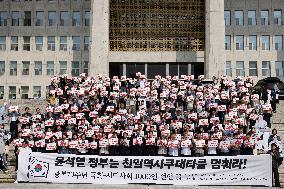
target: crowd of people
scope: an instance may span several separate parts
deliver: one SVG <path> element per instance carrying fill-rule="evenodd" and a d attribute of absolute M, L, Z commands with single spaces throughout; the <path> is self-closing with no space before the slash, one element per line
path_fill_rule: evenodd
<path fill-rule="evenodd" d="M 252 89 L 253 85 L 252 77 L 244 78 L 239 77 L 234 80 L 229 80 L 226 76 L 209 81 L 200 76 L 196 79 L 192 76 L 183 75 L 179 77 L 162 77 L 157 75 L 154 80 L 148 80 L 142 73 L 137 73 L 135 78 L 115 77 L 111 78 L 102 76 L 88 77 L 83 74 L 78 77 L 69 78 L 65 75 L 61 77 L 52 77 L 49 89 L 49 100 L 44 112 L 37 107 L 34 114 L 30 114 L 30 107 L 26 107 L 23 113 L 19 113 L 19 107 L 6 104 L 2 107 L 0 112 L 8 111 L 10 130 L 11 135 L 9 141 L 15 145 L 16 153 L 22 150 L 28 150 L 38 152 L 68 154 L 104 155 L 165 156 L 185 156 L 224 155 L 252 155 L 257 153 L 256 149 L 257 143 L 262 138 L 260 129 L 270 129 L 271 123 L 272 111 L 276 111 L 277 96 L 276 91 L 263 88 L 260 92 L 254 93 Z M 274 143 L 279 147 L 282 142 L 274 129 L 268 142 Z"/>

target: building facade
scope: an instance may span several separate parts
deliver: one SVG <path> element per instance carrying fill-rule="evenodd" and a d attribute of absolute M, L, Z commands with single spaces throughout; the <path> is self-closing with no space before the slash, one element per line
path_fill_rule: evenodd
<path fill-rule="evenodd" d="M 157 74 L 164 75 L 175 75 L 192 74 L 196 76 L 204 74 L 208 78 L 217 77 L 225 74 L 232 77 L 241 76 L 251 76 L 256 80 L 263 77 L 276 76 L 283 79 L 283 18 L 284 2 L 280 0 L 169 0 L 0 0 L 0 98 L 10 99 L 17 98 L 44 98 L 50 81 L 50 76 L 66 74 L 70 76 L 77 76 L 81 73 L 86 73 L 90 75 L 102 74 L 106 76 L 122 75 L 131 76 L 136 72 L 140 72 L 150 78 Z"/>
<path fill-rule="evenodd" d="M 284 1 L 278 0 L 240 0 L 236 1 L 229 0 L 225 1 L 224 15 L 226 32 L 225 37 L 226 70 L 226 74 L 234 77 L 238 75 L 243 76 L 251 76 L 255 78 L 263 78 L 272 76 L 274 77 L 278 77 L 283 80 L 283 62 L 284 58 L 283 53 L 283 41 L 284 27 L 283 19 Z"/>
<path fill-rule="evenodd" d="M 0 97 L 5 99 L 24 98 L 32 98 L 45 97 L 48 85 L 50 84 L 50 79 L 52 75 L 61 75 L 66 73 L 78 76 L 80 72 L 88 72 L 89 64 L 89 45 L 91 21 L 90 17 L 91 13 L 91 0 L 85 0 L 79 1 L 71 0 L 0 0 Z"/>

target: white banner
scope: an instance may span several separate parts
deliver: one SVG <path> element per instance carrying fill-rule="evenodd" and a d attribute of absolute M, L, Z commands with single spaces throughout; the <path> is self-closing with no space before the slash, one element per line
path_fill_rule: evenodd
<path fill-rule="evenodd" d="M 49 154 L 29 152 L 22 151 L 19 155 L 19 166 L 17 174 L 17 180 L 27 182 L 40 182 L 63 183 L 84 183 L 107 184 L 123 184 L 138 183 L 161 184 L 186 185 L 239 185 L 272 186 L 272 161 L 270 155 L 244 156 L 231 156 L 225 157 L 219 156 L 201 157 L 197 158 L 191 157 L 152 157 L 148 156 L 144 157 L 106 156 L 89 156 L 73 155 Z"/>

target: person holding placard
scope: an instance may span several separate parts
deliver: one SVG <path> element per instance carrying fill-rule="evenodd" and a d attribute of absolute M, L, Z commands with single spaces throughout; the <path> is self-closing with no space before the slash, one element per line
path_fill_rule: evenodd
<path fill-rule="evenodd" d="M 69 148 L 70 154 L 78 154 L 78 147 L 77 149 L 78 145 L 78 135 L 77 134 L 73 134 L 71 141 L 69 143 Z"/>
<path fill-rule="evenodd" d="M 216 156 L 217 154 L 217 148 L 219 145 L 219 144 L 218 140 L 214 139 L 212 139 L 212 135 L 210 135 L 209 138 L 207 145 L 208 146 L 207 151 L 207 155 L 210 156 Z"/>
<path fill-rule="evenodd" d="M 228 156 L 229 154 L 230 140 L 229 141 L 226 135 L 222 137 L 222 139 L 219 144 L 219 155 L 222 156 Z"/>
<path fill-rule="evenodd" d="M 132 150 L 132 155 L 137 156 L 142 156 L 143 154 L 143 149 L 144 145 L 143 136 L 142 138 L 139 128 L 134 134 L 133 132 L 132 139 L 132 145 L 133 143 Z"/>
<path fill-rule="evenodd" d="M 187 133 L 185 134 L 184 135 L 183 140 L 181 142 L 181 153 L 184 157 L 188 157 L 192 155 L 191 149 L 192 145 L 192 140 L 190 138 L 188 133 Z"/>
<path fill-rule="evenodd" d="M 119 154 L 119 144 L 117 136 L 117 133 L 115 132 L 113 133 L 112 133 L 110 138 L 109 139 L 109 151 L 111 156 L 118 156 Z"/>
<path fill-rule="evenodd" d="M 89 145 L 89 154 L 92 155 L 97 155 L 99 154 L 98 141 L 96 136 L 94 133 L 94 136 L 93 134 L 90 142 Z"/>
<path fill-rule="evenodd" d="M 103 134 L 101 139 L 99 141 L 99 155 L 109 155 L 109 140 L 108 140 L 106 135 L 104 134 Z"/>
<path fill-rule="evenodd" d="M 9 114 L 8 112 L 10 127 L 11 137 L 11 141 L 18 136 L 18 125 L 19 121 L 18 118 L 20 115 L 18 108 L 19 107 L 17 107 L 13 109 L 9 109 Z"/>
<path fill-rule="evenodd" d="M 69 153 L 68 146 L 69 141 L 67 140 L 67 136 L 68 135 L 64 134 L 62 135 L 62 139 L 58 141 L 58 144 L 59 154 L 67 154 Z"/>
<path fill-rule="evenodd" d="M 167 137 L 163 135 L 158 140 L 157 142 L 158 150 L 157 154 L 161 156 L 166 156 L 167 154 Z"/>
<path fill-rule="evenodd" d="M 168 142 L 168 149 L 169 147 L 168 154 L 170 156 L 178 156 L 179 154 L 179 148 L 180 144 L 178 140 L 177 139 L 175 134 L 171 134 L 171 137 Z"/>
<path fill-rule="evenodd" d="M 154 136 L 153 137 L 153 132 L 151 131 L 150 130 L 147 134 L 147 136 L 145 140 L 144 153 L 145 156 L 155 156 L 156 154 L 156 140 Z"/>
<path fill-rule="evenodd" d="M 239 133 L 234 133 L 233 135 L 233 139 L 231 143 L 229 151 L 230 151 L 230 155 L 233 156 L 240 155 L 241 151 L 241 149 L 243 142 L 241 138 L 240 140 Z"/>
<path fill-rule="evenodd" d="M 78 151 L 80 155 L 84 155 L 88 153 L 88 150 L 89 142 L 86 138 L 86 135 L 84 134 L 83 133 L 78 141 Z"/>
<path fill-rule="evenodd" d="M 195 141 L 194 139 L 195 149 L 195 156 L 198 157 L 204 157 L 205 152 L 204 149 L 206 147 L 205 140 L 204 141 L 201 137 L 201 134 L 197 134 L 196 137 Z"/>
<path fill-rule="evenodd" d="M 56 138 L 57 137 L 53 136 L 48 140 L 47 139 L 46 148 L 46 153 L 58 153 L 57 147 L 57 143 Z"/>
<path fill-rule="evenodd" d="M 255 143 L 253 139 L 252 139 L 250 134 L 248 133 L 247 132 L 245 139 L 243 143 L 243 154 L 246 155 L 253 155 L 253 151 Z"/>
<path fill-rule="evenodd" d="M 127 133 L 125 132 L 124 132 L 122 137 L 119 142 L 120 146 L 120 154 L 124 156 L 129 156 L 131 153 L 130 138 L 129 138 Z"/>

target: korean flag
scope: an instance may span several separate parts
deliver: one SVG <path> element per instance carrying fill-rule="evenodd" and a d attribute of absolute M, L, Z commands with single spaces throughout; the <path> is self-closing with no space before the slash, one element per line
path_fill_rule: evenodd
<path fill-rule="evenodd" d="M 49 163 L 45 162 L 39 160 L 34 157 L 31 156 L 29 159 L 29 163 L 27 177 L 32 179 L 33 178 L 47 178 L 49 170 Z"/>

